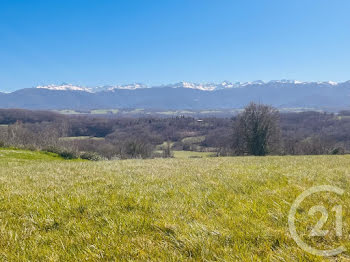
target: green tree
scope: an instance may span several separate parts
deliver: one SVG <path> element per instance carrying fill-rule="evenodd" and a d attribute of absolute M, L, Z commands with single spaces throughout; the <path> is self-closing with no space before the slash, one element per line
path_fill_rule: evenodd
<path fill-rule="evenodd" d="M 237 154 L 246 154 L 258 156 L 263 156 L 274 151 L 279 149 L 279 137 L 280 133 L 279 122 L 279 114 L 278 110 L 270 106 L 261 104 L 250 103 L 238 117 L 235 126 L 235 130 L 236 140 L 234 146 Z"/>

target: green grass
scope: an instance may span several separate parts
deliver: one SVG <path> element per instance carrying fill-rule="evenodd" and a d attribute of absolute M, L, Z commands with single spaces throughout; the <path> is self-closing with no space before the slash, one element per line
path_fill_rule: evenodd
<path fill-rule="evenodd" d="M 168 143 L 169 142 L 165 141 L 161 144 L 156 146 L 156 150 L 159 150 L 157 151 L 161 150 L 166 149 L 168 145 Z M 170 142 L 170 148 L 172 148 L 174 144 L 174 142 Z"/>
<path fill-rule="evenodd" d="M 0 261 L 324 261 L 319 257 L 310 255 L 301 250 L 292 239 L 288 231 L 287 217 L 291 204 L 300 193 L 311 186 L 327 184 L 338 186 L 346 190 L 345 198 L 350 195 L 350 156 L 250 157 L 186 159 L 167 159 L 84 162 L 63 161 L 54 156 L 40 153 L 0 149 Z M 333 201 L 334 197 L 318 197 L 309 203 Z M 350 254 L 346 252 L 332 261 L 344 261 Z M 344 216 L 344 225 L 350 225 L 350 216 Z M 308 215 L 305 206 L 297 215 Z M 349 201 L 343 203 L 343 210 L 349 210 Z M 348 241 L 341 241 L 345 246 L 350 250 Z M 311 240 L 314 245 L 321 243 Z"/>
<path fill-rule="evenodd" d="M 205 140 L 205 136 L 196 136 L 194 137 L 187 137 L 182 139 L 182 143 L 187 144 L 194 144 L 203 142 Z"/>
<path fill-rule="evenodd" d="M 0 164 L 4 164 L 4 162 L 14 162 L 23 160 L 27 160 L 31 161 L 34 160 L 47 161 L 51 161 L 55 160 L 58 161 L 63 159 L 56 154 L 47 152 L 30 151 L 13 148 L 0 148 Z"/>
<path fill-rule="evenodd" d="M 80 140 L 104 140 L 104 138 L 102 137 L 98 137 L 82 136 L 79 136 L 75 137 L 61 137 L 60 140 L 65 141 Z"/>
<path fill-rule="evenodd" d="M 74 110 L 70 110 L 69 109 L 65 110 L 58 110 L 56 111 L 62 114 L 69 114 L 67 115 L 74 114 L 81 114 L 81 113 Z"/>
<path fill-rule="evenodd" d="M 176 158 L 198 158 L 209 157 L 213 155 L 215 153 L 211 152 L 204 152 L 186 151 L 173 151 L 175 159 Z"/>

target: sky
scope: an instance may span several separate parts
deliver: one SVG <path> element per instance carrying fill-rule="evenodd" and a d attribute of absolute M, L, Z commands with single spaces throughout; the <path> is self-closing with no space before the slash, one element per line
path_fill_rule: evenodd
<path fill-rule="evenodd" d="M 151 85 L 158 85 L 182 81 L 203 82 L 274 80 L 285 79 L 307 81 L 345 81 L 350 79 L 350 1 L 346 0 L 170 0 L 43 0 L 0 0 L 0 90 L 9 91 L 41 85 L 67 83 L 86 86 L 113 85 L 139 82 Z"/>

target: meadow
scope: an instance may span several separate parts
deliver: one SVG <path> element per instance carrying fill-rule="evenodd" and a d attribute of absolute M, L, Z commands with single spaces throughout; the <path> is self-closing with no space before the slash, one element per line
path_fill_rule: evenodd
<path fill-rule="evenodd" d="M 64 160 L 53 154 L 10 149 L 0 149 L 0 261 L 322 261 L 326 259 L 306 253 L 298 247 L 291 237 L 288 228 L 288 213 L 292 203 L 300 193 L 312 186 L 328 184 L 345 189 L 344 199 L 348 199 L 350 188 L 350 156 L 290 156 L 202 158 L 185 158 L 138 160 L 100 161 Z M 326 248 L 342 244 L 350 251 L 349 239 L 336 239 L 337 243 L 328 238 L 321 244 L 319 239 L 309 239 L 308 243 Z M 301 222 L 297 225 L 304 237 L 308 231 L 303 226 L 316 223 L 317 219 L 307 218 L 307 206 L 297 210 Z M 328 203 L 332 205 L 338 201 L 333 195 L 317 196 L 305 204 Z M 345 252 L 337 257 L 328 258 L 332 261 L 347 261 L 349 253 Z M 343 211 L 349 210 L 349 202 L 343 201 Z M 344 216 L 344 226 L 350 225 L 349 216 Z M 331 229 L 332 223 L 324 225 Z"/>

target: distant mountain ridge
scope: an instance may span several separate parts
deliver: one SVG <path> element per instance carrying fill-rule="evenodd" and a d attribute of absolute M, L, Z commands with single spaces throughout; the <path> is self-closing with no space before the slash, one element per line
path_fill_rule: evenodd
<path fill-rule="evenodd" d="M 147 86 L 142 84 L 136 83 L 127 85 L 109 86 L 110 85 L 103 86 L 91 87 L 87 87 L 76 85 L 64 83 L 60 85 L 54 85 L 54 84 L 43 86 L 37 86 L 36 88 L 40 89 L 44 89 L 60 91 L 82 91 L 87 92 L 94 93 L 102 91 L 112 91 L 116 89 L 125 89 L 132 90 L 142 88 L 147 88 Z"/>
<path fill-rule="evenodd" d="M 138 83 L 127 85 L 91 87 L 86 87 L 69 84 L 40 86 L 18 90 L 11 93 L 0 93 L 0 108 L 15 108 L 57 110 L 68 109 L 82 110 L 119 108 L 166 109 L 191 109 L 196 110 L 241 108 L 252 101 L 269 104 L 281 108 L 304 108 L 328 110 L 350 109 L 350 81 L 339 83 L 330 81 L 326 82 L 304 82 L 292 80 L 275 80 L 270 82 L 258 81 L 242 83 L 238 82 L 233 83 L 226 81 L 219 83 L 208 83 L 200 84 L 188 82 L 182 82 L 173 84 L 151 87 Z"/>
<path fill-rule="evenodd" d="M 250 82 L 234 82 L 224 81 L 220 83 L 203 83 L 181 82 L 173 84 L 152 87 L 155 88 L 167 87 L 176 88 L 183 88 L 196 89 L 204 91 L 214 91 L 223 89 L 234 88 L 238 88 L 247 87 L 253 85 L 265 85 L 288 84 L 300 85 L 313 84 L 321 84 L 325 85 L 336 86 L 341 83 L 331 81 L 325 82 L 305 82 L 294 80 L 274 80 L 267 82 L 261 80 Z M 153 88 L 141 83 L 136 83 L 124 85 L 117 85 L 113 86 L 109 85 L 92 87 L 87 87 L 76 85 L 64 83 L 60 85 L 54 85 L 38 86 L 35 88 L 44 89 L 62 91 L 83 91 L 93 93 L 104 91 L 113 91 L 119 89 L 126 89 L 131 90 L 147 88 Z"/>

